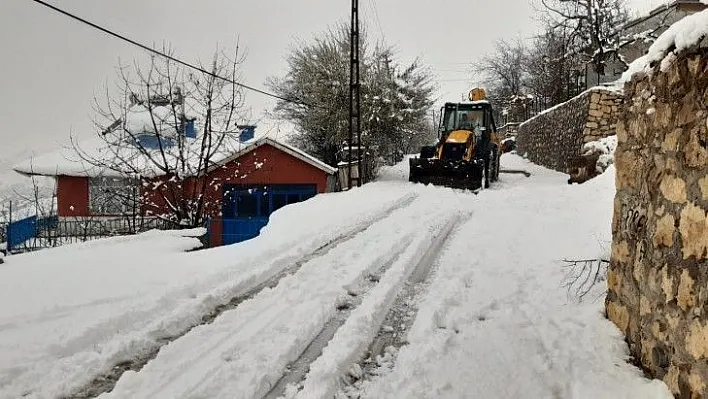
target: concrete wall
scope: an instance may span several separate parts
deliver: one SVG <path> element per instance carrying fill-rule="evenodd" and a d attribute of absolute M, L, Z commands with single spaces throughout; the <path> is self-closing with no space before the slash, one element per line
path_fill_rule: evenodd
<path fill-rule="evenodd" d="M 678 398 L 708 397 L 708 110 L 708 49 L 686 51 L 664 73 L 657 68 L 650 76 L 637 76 L 624 88 L 627 100 L 618 128 L 618 147 L 615 155 L 617 191 L 614 208 L 612 257 L 608 277 L 607 315 L 626 335 L 631 352 L 651 376 L 664 380 Z"/>
<path fill-rule="evenodd" d="M 546 111 L 522 124 L 517 135 L 517 152 L 522 155 L 526 155 L 530 161 L 554 170 L 566 173 L 569 161 L 574 158 L 579 156 L 583 145 L 587 142 L 614 135 L 623 98 L 620 94 L 601 88 L 596 88 L 585 92 L 565 103 Z"/>

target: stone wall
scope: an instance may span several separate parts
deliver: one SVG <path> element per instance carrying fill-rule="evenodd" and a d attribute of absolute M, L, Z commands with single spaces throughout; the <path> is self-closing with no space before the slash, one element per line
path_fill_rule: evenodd
<path fill-rule="evenodd" d="M 520 123 L 514 122 L 510 122 L 501 127 L 497 130 L 499 134 L 502 139 L 505 138 L 516 137 L 518 133 Z"/>
<path fill-rule="evenodd" d="M 607 315 L 626 335 L 631 352 L 651 376 L 664 380 L 677 397 L 688 398 L 708 397 L 708 104 L 708 50 L 694 48 L 683 53 L 663 72 L 657 67 L 649 74 L 636 75 L 624 88 L 627 101 L 618 129 L 618 147 L 615 155 L 617 191 L 614 208 L 612 257 L 608 277 Z"/>
<path fill-rule="evenodd" d="M 588 116 L 587 121 L 582 133 L 583 143 L 594 141 L 610 136 L 615 135 L 624 100 L 624 96 L 616 92 L 602 89 L 598 89 L 591 92 Z"/>
<path fill-rule="evenodd" d="M 517 138 L 517 152 L 522 155 L 526 155 L 529 160 L 535 163 L 560 172 L 567 173 L 568 161 L 579 156 L 583 145 L 587 142 L 614 135 L 623 99 L 621 94 L 602 88 L 595 88 L 581 94 L 567 102 L 550 109 L 525 122 L 520 126 Z"/>

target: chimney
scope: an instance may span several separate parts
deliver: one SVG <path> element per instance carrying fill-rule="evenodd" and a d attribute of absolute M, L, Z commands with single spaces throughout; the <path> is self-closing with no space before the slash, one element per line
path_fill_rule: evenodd
<path fill-rule="evenodd" d="M 239 141 L 242 142 L 248 141 L 253 139 L 255 134 L 254 133 L 256 126 L 254 125 L 241 125 L 236 127 L 242 130 L 239 137 Z"/>

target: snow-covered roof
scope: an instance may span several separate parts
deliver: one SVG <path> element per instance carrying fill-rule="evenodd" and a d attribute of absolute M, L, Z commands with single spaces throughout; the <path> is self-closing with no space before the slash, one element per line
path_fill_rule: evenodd
<path fill-rule="evenodd" d="M 27 175 L 54 176 L 62 175 L 71 176 L 95 176 L 99 175 L 114 176 L 119 175 L 110 170 L 98 168 L 87 161 L 72 147 L 67 146 L 57 150 L 33 157 L 16 164 L 11 168 L 16 172 Z M 83 141 L 77 144 L 81 151 L 94 157 L 100 156 L 106 143 L 97 138 Z"/>
<path fill-rule="evenodd" d="M 616 83 L 623 84 L 630 81 L 635 74 L 643 72 L 647 72 L 657 63 L 661 62 L 661 69 L 664 70 L 675 56 L 682 51 L 700 43 L 708 36 L 708 8 L 706 10 L 687 16 L 673 24 L 651 45 L 647 53 L 630 64 L 628 69 Z M 708 3 L 708 0 L 702 0 L 703 5 Z"/>
<path fill-rule="evenodd" d="M 124 116 L 125 120 L 124 128 L 134 134 L 159 132 L 164 135 L 174 134 L 177 130 L 180 122 L 179 111 L 177 112 L 169 105 L 154 105 L 149 108 L 144 104 L 135 104 L 128 109 Z M 197 119 L 199 116 L 190 114 L 190 109 L 185 108 L 184 118 L 189 119 Z M 195 107 L 190 104 L 190 108 Z"/>
<path fill-rule="evenodd" d="M 475 100 L 477 101 L 463 100 L 465 101 L 460 101 L 459 104 L 470 105 L 485 105 L 490 104 L 490 101 L 488 100 Z"/>
<path fill-rule="evenodd" d="M 97 176 L 105 176 L 118 177 L 132 174 L 133 168 L 140 170 L 142 176 L 153 177 L 161 176 L 165 174 L 135 147 L 123 145 L 119 147 L 110 145 L 102 139 L 96 138 L 77 143 L 75 147 L 67 147 L 29 159 L 13 166 L 13 170 L 19 173 L 27 175 L 92 177 Z M 335 169 L 299 149 L 268 136 L 243 142 L 233 139 L 226 140 L 210 160 L 217 167 L 233 160 L 263 145 L 268 144 L 330 174 L 335 173 Z M 184 149 L 186 153 L 187 169 L 184 173 L 199 173 L 199 151 L 201 144 L 201 139 L 186 138 Z M 130 159 L 132 168 L 126 167 L 121 171 L 99 166 L 102 161 L 108 164 L 119 164 L 122 159 Z M 177 165 L 179 158 L 175 150 L 167 153 L 168 163 Z"/>
<path fill-rule="evenodd" d="M 246 154 L 266 144 L 270 145 L 281 151 L 286 153 L 325 172 L 329 174 L 334 174 L 337 170 L 309 154 L 297 148 L 267 136 L 244 143 L 244 146 L 238 151 L 229 156 L 217 161 L 207 172 L 207 173 L 237 159 Z"/>
<path fill-rule="evenodd" d="M 659 14 L 666 12 L 670 9 L 688 5 L 689 6 L 704 6 L 708 5 L 708 1 L 704 0 L 699 1 L 697 0 L 675 0 L 671 1 L 667 0 L 663 4 L 656 7 L 650 11 L 631 20 L 626 23 L 622 26 L 622 30 L 625 30 L 646 21 L 651 18 Z"/>
<path fill-rule="evenodd" d="M 184 167 L 181 172 L 186 175 L 193 174 L 197 171 L 200 159 L 201 138 L 183 138 L 184 144 L 181 149 L 176 145 L 164 148 L 164 158 L 159 148 L 150 149 L 130 144 L 131 139 L 124 139 L 114 142 L 96 137 L 64 148 L 29 159 L 13 166 L 14 171 L 28 175 L 58 176 L 59 175 L 85 177 L 105 176 L 116 177 L 138 174 L 147 177 L 157 177 L 165 174 L 160 165 L 174 165 L 174 171 L 181 164 L 180 160 L 184 159 Z M 236 139 L 225 140 L 220 149 L 212 149 L 213 154 L 210 158 L 214 163 L 226 157 L 244 145 Z M 155 162 L 150 159 L 160 160 Z"/>

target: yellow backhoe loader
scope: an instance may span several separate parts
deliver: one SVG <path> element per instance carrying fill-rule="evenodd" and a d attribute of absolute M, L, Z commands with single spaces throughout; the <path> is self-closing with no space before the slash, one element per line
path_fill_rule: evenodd
<path fill-rule="evenodd" d="M 473 190 L 477 190 L 483 187 L 488 188 L 491 182 L 497 181 L 499 176 L 500 140 L 497 133 L 490 102 L 486 100 L 485 90 L 477 88 L 469 92 L 469 102 L 455 103 L 446 103 L 442 109 L 438 141 L 436 145 L 421 147 L 420 157 L 412 157 L 409 162 L 410 169 L 409 181 L 419 183 Z"/>

